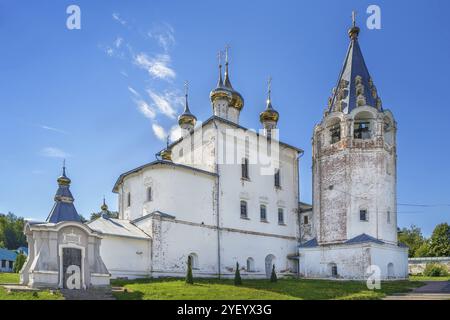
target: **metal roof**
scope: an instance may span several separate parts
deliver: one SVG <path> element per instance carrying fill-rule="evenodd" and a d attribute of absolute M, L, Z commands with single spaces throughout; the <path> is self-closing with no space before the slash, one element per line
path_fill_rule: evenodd
<path fill-rule="evenodd" d="M 160 160 L 156 160 L 156 161 L 151 162 L 124 173 L 120 175 L 115 184 L 112 191 L 116 193 L 118 185 L 124 180 L 122 179 L 131 174 L 136 173 L 148 167 L 154 166 L 157 165 L 164 165 L 181 168 L 194 171 L 200 173 L 213 176 L 217 176 L 217 174 L 216 173 L 207 171 L 189 166 L 182 164 L 175 163 L 171 161 Z"/>
<path fill-rule="evenodd" d="M 381 240 L 375 238 L 364 233 L 355 237 L 344 242 L 346 244 L 353 244 L 370 242 L 379 244 L 383 244 L 386 243 Z"/>
<path fill-rule="evenodd" d="M 104 235 L 109 235 L 139 239 L 151 239 L 151 237 L 128 220 L 117 219 L 109 218 L 105 216 L 102 216 L 97 219 L 87 223 L 88 227 L 97 232 Z"/>
<path fill-rule="evenodd" d="M 377 100 L 378 96 L 362 54 L 357 37 L 351 39 L 344 63 L 335 88 L 331 98 L 331 102 L 329 106 L 329 112 L 338 111 L 348 114 L 354 109 L 358 107 L 357 100 L 357 77 L 361 77 L 362 92 L 361 92 L 365 99 L 365 105 L 377 107 Z M 343 103 L 341 108 L 338 103 Z"/>
<path fill-rule="evenodd" d="M 2 248 L 0 248 L 0 260 L 15 261 L 16 259 L 17 253 L 14 251 Z"/>

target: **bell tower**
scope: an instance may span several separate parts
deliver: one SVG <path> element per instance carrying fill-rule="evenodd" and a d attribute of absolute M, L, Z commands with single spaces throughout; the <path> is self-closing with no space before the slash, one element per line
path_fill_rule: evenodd
<path fill-rule="evenodd" d="M 318 245 L 342 243 L 361 235 L 366 235 L 386 243 L 397 244 L 396 161 L 396 123 L 392 113 L 382 107 L 382 103 L 364 60 L 358 41 L 360 29 L 356 26 L 354 13 L 353 23 L 349 31 L 350 42 L 344 64 L 320 123 L 315 126 L 313 134 L 313 183 L 314 221 Z"/>

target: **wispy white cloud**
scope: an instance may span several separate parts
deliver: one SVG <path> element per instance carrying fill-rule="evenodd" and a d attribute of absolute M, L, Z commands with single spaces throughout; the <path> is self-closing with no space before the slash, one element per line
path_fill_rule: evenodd
<path fill-rule="evenodd" d="M 154 78 L 158 78 L 164 80 L 171 80 L 175 78 L 176 74 L 174 70 L 169 66 L 171 59 L 168 54 L 159 54 L 153 57 L 150 57 L 146 54 L 141 52 L 134 57 L 134 63 L 141 68 L 145 70 Z"/>
<path fill-rule="evenodd" d="M 162 23 L 155 26 L 148 32 L 148 36 L 151 38 L 156 40 L 157 42 L 166 52 L 175 44 L 174 29 L 170 24 L 166 23 Z"/>
<path fill-rule="evenodd" d="M 149 107 L 148 103 L 141 99 L 137 99 L 134 101 L 137 106 L 138 110 L 147 118 L 151 119 L 155 119 L 156 117 L 156 113 L 154 109 L 150 106 Z"/>
<path fill-rule="evenodd" d="M 167 134 L 164 128 L 158 124 L 157 123 L 153 123 L 152 125 L 152 129 L 155 135 L 159 140 L 166 141 L 167 135 Z"/>
<path fill-rule="evenodd" d="M 117 13 L 113 13 L 112 16 L 113 19 L 119 23 L 123 25 L 126 25 L 127 23 L 127 21 L 126 21 L 120 17 L 121 16 Z"/>
<path fill-rule="evenodd" d="M 139 97 L 140 97 L 140 94 L 133 88 L 129 86 L 128 85 L 128 89 L 134 96 Z"/>
<path fill-rule="evenodd" d="M 170 132 L 170 139 L 171 141 L 175 141 L 182 137 L 182 131 L 179 125 L 175 125 L 171 127 Z"/>
<path fill-rule="evenodd" d="M 51 131 L 63 134 L 67 134 L 67 132 L 63 130 L 56 128 L 45 125 L 40 125 L 40 129 L 41 128 L 45 130 Z"/>
<path fill-rule="evenodd" d="M 71 156 L 70 154 L 58 148 L 54 147 L 45 147 L 40 151 L 40 155 L 46 157 L 63 158 L 67 158 Z"/>
<path fill-rule="evenodd" d="M 159 93 L 151 89 L 147 89 L 147 92 L 151 99 L 154 105 L 159 112 L 170 118 L 174 119 L 177 113 L 176 109 L 178 105 L 182 105 L 182 96 L 178 95 L 176 91 L 166 91 L 163 93 Z"/>
<path fill-rule="evenodd" d="M 114 42 L 114 44 L 116 48 L 120 48 L 123 42 L 123 38 L 119 37 L 118 36 Z"/>

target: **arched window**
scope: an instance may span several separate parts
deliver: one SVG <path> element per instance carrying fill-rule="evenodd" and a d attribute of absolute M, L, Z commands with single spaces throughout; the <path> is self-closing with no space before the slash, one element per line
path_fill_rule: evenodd
<path fill-rule="evenodd" d="M 147 193 L 146 191 L 147 201 L 151 202 L 149 201 L 153 201 L 152 189 L 151 187 L 147 187 Z"/>
<path fill-rule="evenodd" d="M 247 219 L 248 218 L 247 209 L 247 202 L 243 200 L 241 200 L 240 203 L 240 214 L 241 218 Z"/>
<path fill-rule="evenodd" d="M 192 269 L 199 269 L 198 255 L 195 253 L 190 253 L 188 257 L 189 260 L 190 258 Z"/>
<path fill-rule="evenodd" d="M 279 224 L 283 224 L 285 223 L 284 220 L 284 210 L 281 208 L 279 208 L 278 211 L 278 222 Z"/>
<path fill-rule="evenodd" d="M 339 142 L 341 139 L 341 129 L 340 120 L 336 118 L 329 124 L 328 128 L 329 134 L 330 144 L 333 144 Z"/>
<path fill-rule="evenodd" d="M 267 221 L 266 206 L 267 205 L 260 205 L 260 217 L 261 221 Z"/>
<path fill-rule="evenodd" d="M 130 207 L 131 205 L 131 194 L 129 191 L 127 194 L 127 207 Z"/>
<path fill-rule="evenodd" d="M 274 184 L 276 188 L 280 188 L 281 187 L 280 180 L 280 169 L 276 169 L 274 176 Z"/>
<path fill-rule="evenodd" d="M 242 161 L 241 168 L 241 174 L 242 179 L 249 179 L 249 162 L 248 158 L 244 158 Z"/>
<path fill-rule="evenodd" d="M 249 272 L 253 272 L 255 271 L 254 264 L 254 259 L 250 257 L 247 260 L 247 266 L 246 271 Z"/>
<path fill-rule="evenodd" d="M 371 113 L 366 111 L 362 111 L 364 112 L 361 112 L 355 116 L 354 125 L 354 138 L 357 139 L 370 139 L 371 137 L 371 123 L 370 119 L 374 118 L 373 117 Z"/>

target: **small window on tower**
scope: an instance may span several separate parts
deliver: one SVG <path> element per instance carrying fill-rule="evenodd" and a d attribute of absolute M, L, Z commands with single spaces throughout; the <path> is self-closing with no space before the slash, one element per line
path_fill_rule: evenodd
<path fill-rule="evenodd" d="M 360 210 L 360 221 L 368 221 L 368 215 L 367 210 L 363 209 L 364 210 Z"/>
<path fill-rule="evenodd" d="M 303 218 L 304 222 L 303 220 L 304 225 L 307 225 L 309 222 L 309 217 L 305 215 Z"/>
<path fill-rule="evenodd" d="M 357 139 L 370 139 L 370 123 L 366 121 L 355 122 L 354 133 L 354 138 Z"/>
<path fill-rule="evenodd" d="M 341 135 L 340 124 L 336 124 L 330 128 L 331 144 L 333 144 L 339 142 L 341 139 Z"/>
<path fill-rule="evenodd" d="M 179 157 L 182 157 L 183 155 L 183 148 L 180 148 L 179 153 Z"/>
<path fill-rule="evenodd" d="M 387 223 L 391 223 L 391 215 L 390 211 L 387 211 Z"/>

